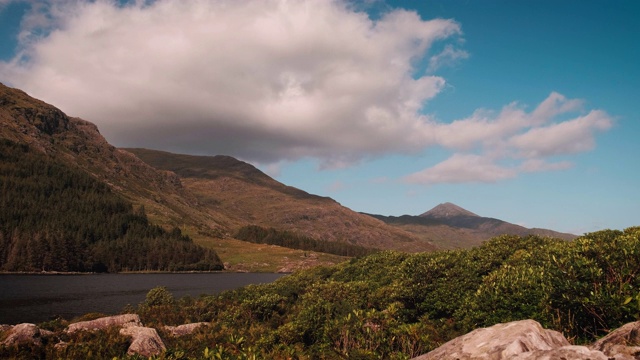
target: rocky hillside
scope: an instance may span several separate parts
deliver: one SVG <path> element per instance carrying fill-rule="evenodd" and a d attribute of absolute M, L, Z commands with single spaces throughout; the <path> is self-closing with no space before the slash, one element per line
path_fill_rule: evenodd
<path fill-rule="evenodd" d="M 443 203 L 418 216 L 404 215 L 399 217 L 376 215 L 369 215 L 386 223 L 407 231 L 424 240 L 436 244 L 439 248 L 446 249 L 467 248 L 478 245 L 490 238 L 504 234 L 524 236 L 531 235 L 548 236 L 568 240 L 574 239 L 577 235 L 562 233 L 547 229 L 527 228 L 494 218 L 483 217 L 451 203 Z"/>

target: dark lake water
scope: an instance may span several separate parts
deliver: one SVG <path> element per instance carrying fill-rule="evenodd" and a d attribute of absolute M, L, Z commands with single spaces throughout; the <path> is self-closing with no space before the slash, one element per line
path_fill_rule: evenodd
<path fill-rule="evenodd" d="M 213 294 L 251 284 L 269 283 L 284 275 L 281 274 L 258 273 L 199 273 L 195 274 L 102 274 L 68 275 L 0 275 L 0 324 L 15 324 L 25 322 L 38 323 L 60 317 L 68 319 L 91 312 L 98 312 L 108 314 L 118 314 L 128 304 L 136 306 L 144 300 L 148 290 L 158 286 L 166 286 L 176 299 L 188 295 L 196 298 L 202 294 Z"/>

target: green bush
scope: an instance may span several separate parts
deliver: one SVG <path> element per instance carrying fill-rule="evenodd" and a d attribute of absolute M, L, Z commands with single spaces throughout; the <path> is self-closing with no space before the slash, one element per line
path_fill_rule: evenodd
<path fill-rule="evenodd" d="M 563 332 L 574 343 L 589 342 L 624 323 L 637 320 L 640 307 L 640 227 L 618 231 L 605 231 L 588 234 L 570 242 L 534 236 L 523 237 L 505 236 L 497 237 L 474 249 L 416 254 L 381 252 L 330 267 L 318 267 L 285 276 L 270 284 L 251 286 L 213 296 L 175 300 L 165 288 L 152 289 L 137 310 L 146 324 L 178 324 L 197 321 L 210 321 L 210 326 L 187 337 L 173 338 L 163 335 L 170 351 L 158 358 L 176 359 L 208 358 L 215 359 L 408 359 L 426 352 L 453 338 L 477 327 L 530 318 L 540 321 L 543 326 Z M 62 357 L 87 357 L 103 350 L 110 356 L 123 356 L 125 342 L 114 333 L 71 339 L 72 345 Z M 0 350 L 0 357 L 18 353 L 25 354 L 29 349 Z M 37 354 L 53 354 L 52 343 L 47 343 Z M 51 323 L 49 328 L 60 329 L 60 323 Z M 102 348 L 110 343 L 114 345 L 108 351 Z"/>

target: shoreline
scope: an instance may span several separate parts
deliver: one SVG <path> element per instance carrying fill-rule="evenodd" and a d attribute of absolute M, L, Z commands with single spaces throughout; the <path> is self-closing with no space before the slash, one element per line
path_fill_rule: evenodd
<path fill-rule="evenodd" d="M 268 274 L 290 274 L 290 272 L 259 272 L 237 271 L 218 270 L 216 271 L 131 271 L 110 273 L 106 272 L 105 273 L 91 272 L 59 272 L 55 271 L 35 272 L 14 272 L 0 271 L 0 276 L 3 275 L 100 275 L 104 274 L 109 275 L 120 274 L 124 275 L 129 274 L 201 274 L 224 273 L 245 273 Z"/>

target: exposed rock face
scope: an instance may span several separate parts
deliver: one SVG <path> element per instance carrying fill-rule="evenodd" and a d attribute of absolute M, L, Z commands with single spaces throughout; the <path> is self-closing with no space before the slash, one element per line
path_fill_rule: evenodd
<path fill-rule="evenodd" d="M 173 336 L 177 337 L 191 334 L 198 329 L 203 326 L 207 326 L 209 324 L 205 322 L 199 322 L 197 323 L 192 323 L 176 326 L 165 326 L 164 329 Z"/>
<path fill-rule="evenodd" d="M 138 326 L 128 326 L 120 329 L 120 334 L 132 337 L 132 342 L 127 352 L 128 355 L 133 355 L 137 354 L 148 357 L 160 354 L 166 350 L 166 347 L 156 330 L 157 329 Z"/>
<path fill-rule="evenodd" d="M 67 329 L 67 333 L 72 333 L 78 331 L 91 331 L 104 330 L 111 326 L 117 326 L 121 327 L 128 324 L 138 326 L 142 326 L 140 318 L 137 314 L 125 314 L 115 316 L 105 317 L 93 320 L 74 323 L 69 325 Z"/>
<path fill-rule="evenodd" d="M 573 360 L 640 360 L 640 321 L 627 324 L 589 346 L 571 346 L 560 332 L 543 329 L 540 324 L 532 320 L 524 320 L 495 325 L 491 327 L 478 329 L 448 342 L 433 351 L 415 358 L 413 360 L 508 360 L 554 360 L 558 359 Z"/>
<path fill-rule="evenodd" d="M 460 359 L 485 359 L 489 360 L 500 359 L 506 359 L 521 353 L 534 350 L 547 350 L 570 345 L 563 335 L 555 331 L 543 329 L 538 322 L 531 320 L 526 320 L 502 324 L 498 324 L 488 328 L 480 328 L 448 342 L 429 353 L 415 358 L 417 360 Z"/>
<path fill-rule="evenodd" d="M 44 330 L 40 330 L 35 324 L 27 323 L 22 323 L 14 326 L 9 329 L 9 333 L 5 340 L 0 345 L 10 346 L 30 343 L 36 345 L 41 345 L 43 336 L 44 337 L 50 336 L 54 333 Z"/>
<path fill-rule="evenodd" d="M 506 358 L 510 360 L 559 360 L 564 359 L 569 360 L 611 360 L 600 351 L 591 350 L 584 346 L 564 346 L 559 348 L 550 350 L 537 350 L 526 352 Z"/>
<path fill-rule="evenodd" d="M 640 359 L 640 321 L 629 323 L 613 331 L 590 346 L 591 349 L 600 351 L 606 355 L 614 358 L 617 360 L 636 359 Z"/>

